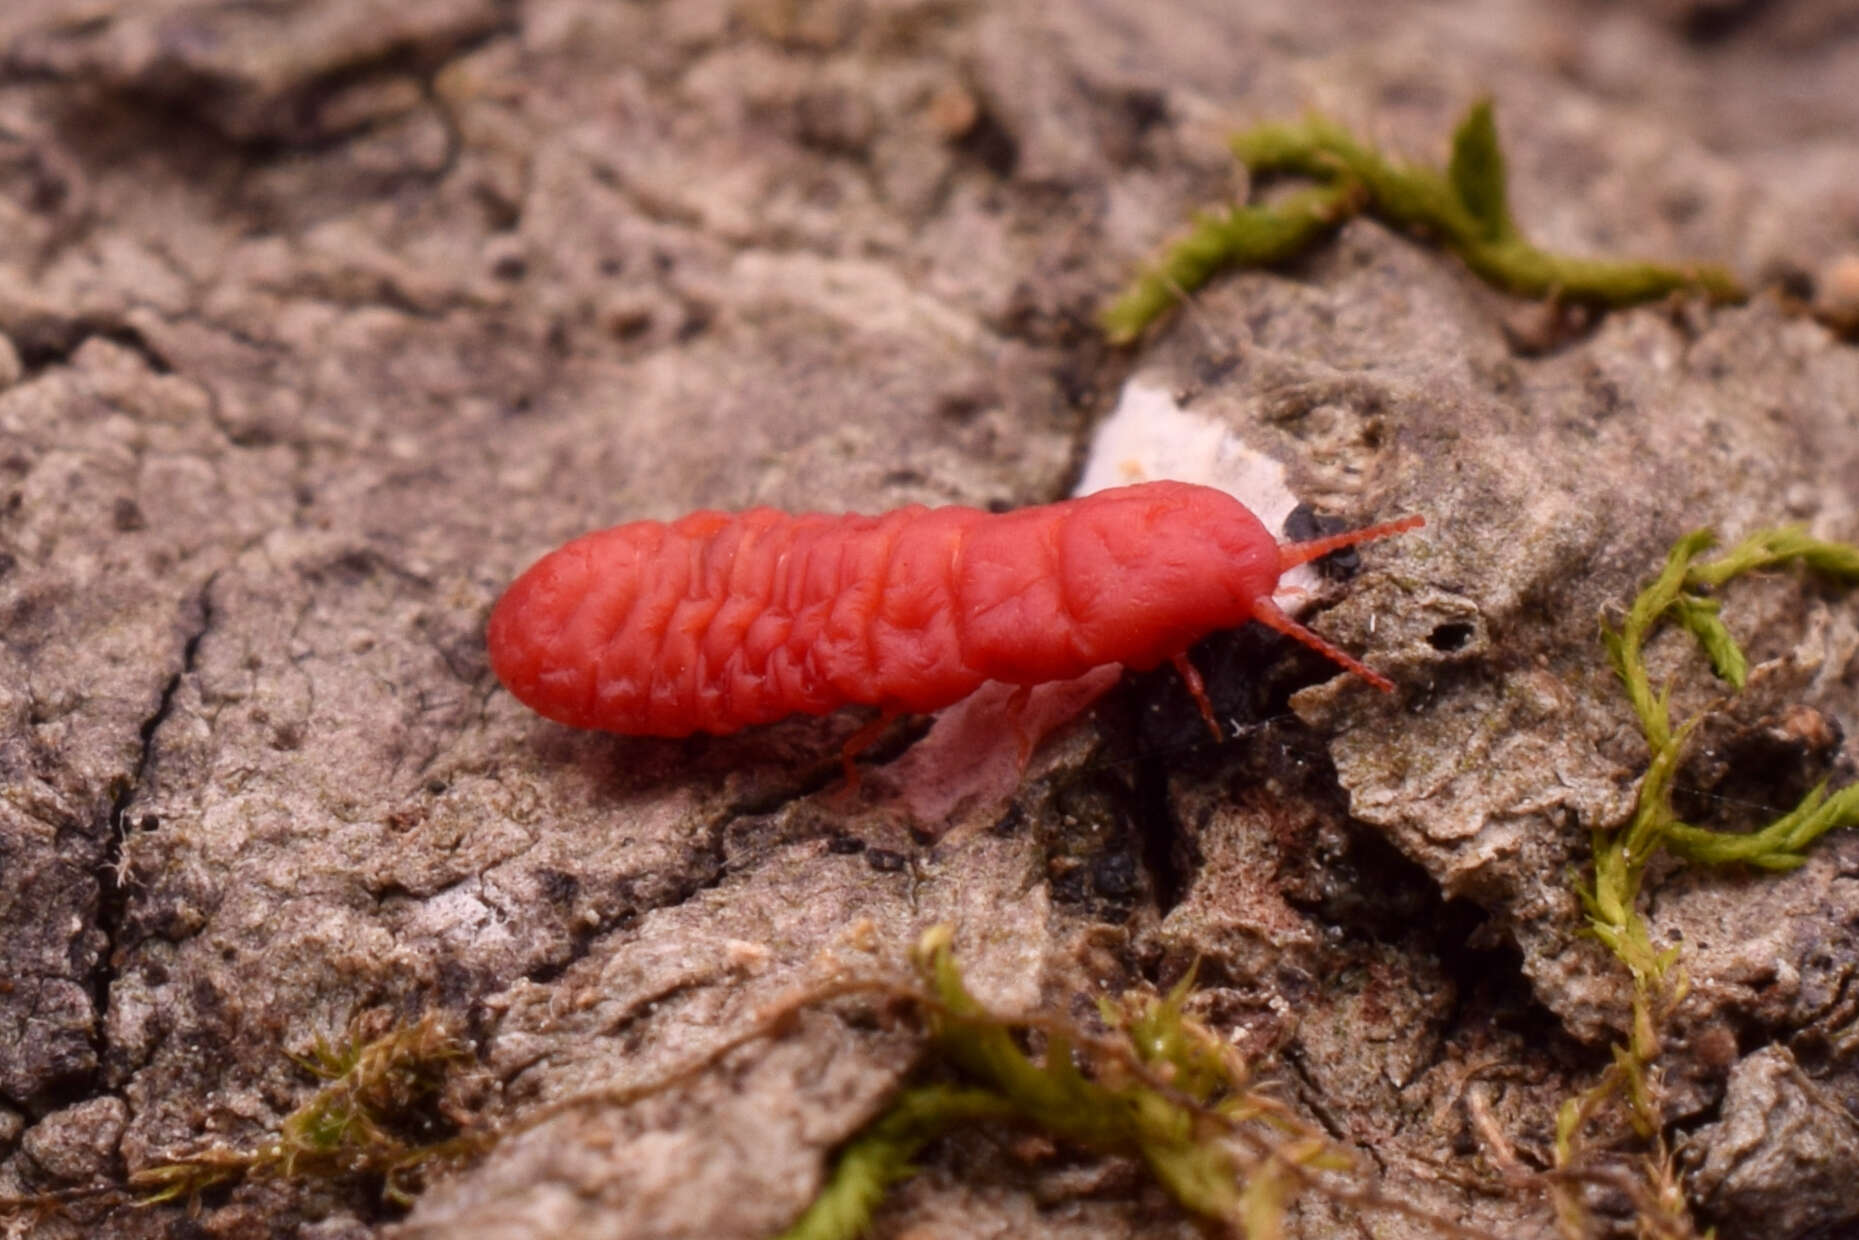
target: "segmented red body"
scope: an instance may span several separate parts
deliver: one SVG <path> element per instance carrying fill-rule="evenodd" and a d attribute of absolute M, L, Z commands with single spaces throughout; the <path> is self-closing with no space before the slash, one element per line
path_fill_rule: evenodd
<path fill-rule="evenodd" d="M 487 630 L 492 667 L 515 696 L 551 720 L 634 735 L 723 734 L 797 713 L 820 714 L 860 703 L 898 712 L 930 713 L 960 700 L 990 679 L 1023 685 L 1073 678 L 1109 662 L 1145 669 L 1172 658 L 1200 691 L 1182 653 L 1203 634 L 1255 618 L 1300 638 L 1383 687 L 1389 683 L 1285 616 L 1271 601 L 1282 571 L 1332 550 L 1421 524 L 1417 517 L 1323 539 L 1280 545 L 1250 511 L 1223 491 L 1189 484 L 1157 481 L 998 515 L 967 507 L 909 507 L 876 516 L 701 511 L 669 523 L 639 521 L 579 537 L 535 563 L 496 604 Z"/>

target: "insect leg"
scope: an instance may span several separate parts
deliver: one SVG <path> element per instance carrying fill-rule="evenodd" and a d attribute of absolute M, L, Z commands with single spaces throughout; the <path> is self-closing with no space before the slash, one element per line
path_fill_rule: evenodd
<path fill-rule="evenodd" d="M 860 784 L 860 776 L 855 762 L 856 756 L 879 738 L 885 730 L 902 712 L 887 708 L 877 717 L 859 729 L 849 737 L 842 747 L 842 760 L 845 778 L 845 789 L 848 795 L 856 795 Z"/>
<path fill-rule="evenodd" d="M 1017 685 L 1009 697 L 1003 711 L 1005 718 L 1010 721 L 1016 742 L 1017 770 L 1024 775 L 1040 738 L 1036 730 L 1027 724 L 1024 715 L 1031 698 L 1032 685 Z"/>
<path fill-rule="evenodd" d="M 1172 664 L 1182 679 L 1211 731 L 1216 742 L 1224 742 L 1225 736 L 1215 716 L 1201 676 L 1183 651 L 1173 656 Z"/>

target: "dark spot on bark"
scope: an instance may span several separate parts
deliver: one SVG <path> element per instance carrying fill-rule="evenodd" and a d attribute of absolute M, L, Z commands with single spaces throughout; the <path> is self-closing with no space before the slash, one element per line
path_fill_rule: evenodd
<path fill-rule="evenodd" d="M 1053 875 L 1050 880 L 1051 897 L 1056 903 L 1074 906 L 1086 904 L 1090 893 L 1087 886 L 1087 875 L 1083 867 L 1074 867 Z"/>
<path fill-rule="evenodd" d="M 1093 864 L 1091 870 L 1092 883 L 1098 895 L 1111 900 L 1127 900 L 1136 895 L 1140 889 L 1137 860 L 1130 852 L 1118 851 L 1100 856 Z"/>
<path fill-rule="evenodd" d="M 971 126 L 955 144 L 957 150 L 972 159 L 1001 179 L 1010 179 L 1016 170 L 1019 156 L 1018 142 L 993 114 L 984 108 Z"/>
<path fill-rule="evenodd" d="M 1221 384 L 1239 370 L 1244 361 L 1238 354 L 1224 354 L 1220 356 L 1203 356 L 1196 359 L 1194 369 L 1196 381 L 1204 387 L 1211 388 Z"/>
<path fill-rule="evenodd" d="M 1617 384 L 1610 378 L 1598 371 L 1588 374 L 1583 386 L 1584 410 L 1590 419 L 1597 422 L 1605 421 L 1621 411 L 1627 405 Z"/>
<path fill-rule="evenodd" d="M 1682 820 L 1723 830 L 1749 830 L 1765 824 L 1797 805 L 1811 788 L 1829 776 L 1846 737 L 1836 718 L 1799 703 L 1753 722 L 1730 719 L 1709 719 L 1697 731 L 1673 789 L 1673 803 Z"/>
<path fill-rule="evenodd" d="M 5 613 L 6 623 L 2 631 L 6 631 L 10 639 L 16 639 L 20 632 L 29 625 L 40 609 L 40 599 L 34 595 L 27 594 L 15 599 Z"/>
<path fill-rule="evenodd" d="M 841 87 L 821 86 L 805 90 L 795 102 L 791 124 L 797 141 L 810 148 L 834 155 L 855 156 L 862 154 L 868 147 L 877 125 L 874 109 L 866 97 Z"/>
<path fill-rule="evenodd" d="M 1694 189 L 1684 188 L 1672 191 L 1663 196 L 1659 206 L 1667 219 L 1675 225 L 1681 226 L 1693 220 L 1703 211 L 1705 204 L 1703 197 Z"/>
<path fill-rule="evenodd" d="M 130 497 L 117 498 L 112 507 L 112 524 L 117 531 L 126 533 L 142 530 L 147 527 L 147 521 L 138 504 Z"/>
<path fill-rule="evenodd" d="M 1317 513 L 1310 505 L 1299 503 L 1286 518 L 1282 528 L 1285 538 L 1290 541 L 1305 541 L 1341 533 L 1350 527 L 1339 517 Z M 1344 547 L 1313 562 L 1320 575 L 1330 580 L 1344 580 L 1359 571 L 1361 561 L 1356 547 Z"/>
<path fill-rule="evenodd" d="M 1452 622 L 1436 626 L 1428 635 L 1428 642 L 1437 650 L 1444 652 L 1453 652 L 1462 649 L 1470 642 L 1476 631 L 1472 624 L 1460 622 Z"/>
<path fill-rule="evenodd" d="M 1016 833 L 1025 826 L 1026 818 L 1020 807 L 1016 804 L 1009 807 L 999 820 L 992 825 L 990 832 L 996 836 L 1009 837 Z"/>
<path fill-rule="evenodd" d="M 209 1020 L 225 1016 L 224 996 L 209 977 L 197 975 L 189 982 L 189 992 L 192 1005 L 200 1016 Z M 236 954 L 230 947 L 221 954 L 230 961 Z M 212 1034 L 205 1030 L 199 1030 L 200 1036 L 212 1039 Z"/>
<path fill-rule="evenodd" d="M 476 996 L 480 988 L 478 978 L 472 970 L 456 959 L 447 957 L 439 960 L 437 970 L 437 989 L 440 1002 L 449 1006 L 462 1006 Z"/>
<path fill-rule="evenodd" d="M 866 850 L 866 858 L 869 865 L 878 872 L 889 873 L 900 872 L 908 866 L 908 858 L 902 854 L 891 850 L 873 848 Z"/>
<path fill-rule="evenodd" d="M 1685 38 L 1696 44 L 1705 45 L 1723 42 L 1734 36 L 1757 15 L 1769 9 L 1769 5 L 1752 0 L 1727 0 L 1727 2 L 1693 4 L 1680 7 L 1679 26 Z"/>
<path fill-rule="evenodd" d="M 653 316 L 650 310 L 638 309 L 614 317 L 611 323 L 612 334 L 618 340 L 624 342 L 636 340 L 648 334 L 653 324 Z"/>
<path fill-rule="evenodd" d="M 986 406 L 986 401 L 981 397 L 972 393 L 954 393 L 942 397 L 936 404 L 935 413 L 938 418 L 961 425 L 970 424 Z"/>
<path fill-rule="evenodd" d="M 690 302 L 685 309 L 685 316 L 675 332 L 676 339 L 681 343 L 686 342 L 700 335 L 709 328 L 712 320 L 713 312 L 710 306 Z"/>
<path fill-rule="evenodd" d="M 865 847 L 864 842 L 851 836 L 841 835 L 830 836 L 827 842 L 827 850 L 829 854 L 838 855 L 847 855 L 854 854 L 864 851 Z"/>
<path fill-rule="evenodd" d="M 1147 89 L 1133 89 L 1125 93 L 1123 101 L 1124 111 L 1135 134 L 1139 136 L 1168 121 L 1170 116 L 1166 95 L 1159 90 Z"/>
<path fill-rule="evenodd" d="M 99 317 L 48 317 L 31 320 L 16 327 L 12 336 L 21 361 L 29 374 L 68 362 L 85 340 L 101 337 L 136 353 L 153 374 L 165 375 L 173 373 L 171 364 L 139 331 L 123 323 Z"/>
<path fill-rule="evenodd" d="M 535 870 L 534 877 L 539 891 L 543 898 L 552 904 L 563 906 L 571 905 L 580 892 L 580 881 L 575 875 L 551 868 Z"/>
<path fill-rule="evenodd" d="M 1812 302 L 1816 296 L 1817 286 L 1814 274 L 1799 264 L 1783 260 L 1773 264 L 1768 274 L 1772 283 L 1779 287 L 1783 294 L 1803 302 Z"/>
<path fill-rule="evenodd" d="M 374 575 L 380 567 L 379 558 L 370 550 L 363 548 L 352 548 L 339 555 L 330 566 L 338 581 L 348 585 L 356 584 Z"/>

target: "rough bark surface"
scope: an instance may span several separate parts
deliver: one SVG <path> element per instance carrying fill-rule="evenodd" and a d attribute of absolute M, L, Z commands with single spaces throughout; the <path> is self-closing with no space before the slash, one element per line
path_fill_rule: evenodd
<path fill-rule="evenodd" d="M 1685 529 L 1807 522 L 1822 536 L 1859 540 L 1859 354 L 1795 304 L 1859 249 L 1859 34 L 1843 4 L 1230 3 L 624 0 L 10 0 L 0 26 L 0 1197 L 96 1186 L 213 1143 L 254 1145 L 316 1086 L 294 1059 L 357 1020 L 439 1014 L 470 1041 L 480 1076 L 453 1104 L 486 1126 L 520 1121 L 551 1101 L 655 1081 L 821 980 L 891 967 L 925 926 L 948 921 L 976 993 L 1001 1010 L 1047 1010 L 1200 971 L 1195 1008 L 1280 1082 L 1280 1093 L 1382 1169 L 1385 1191 L 1498 1235 L 1549 1234 L 1540 1193 L 1467 1188 L 1546 1165 L 1557 1103 L 1592 1080 L 1626 1015 L 1623 974 L 1585 937 L 1573 885 L 1592 832 L 1624 820 L 1646 754 L 1596 637 Z M 526 714 L 488 674 L 481 627 L 499 588 L 543 550 L 585 529 L 709 505 L 872 510 L 908 502 L 1020 505 L 1063 495 L 1096 421 L 1133 373 L 1282 460 L 1302 497 L 1355 520 L 1420 510 L 1428 529 L 1381 546 L 1317 627 L 1402 682 L 1387 700 L 1248 636 L 1200 655 L 1223 710 L 1293 705 L 1217 750 L 1167 676 L 1132 680 L 1048 749 L 1000 822 L 931 843 L 831 792 L 850 715 L 683 743 L 572 733 Z M 778 1231 L 818 1191 L 833 1147 L 879 1111 L 920 1055 L 912 1031 L 826 1004 L 647 1102 L 572 1105 L 429 1189 L 408 1214 L 353 1186 L 267 1181 L 216 1191 L 189 1211 L 84 1204 L 4 1216 L 15 1235 L 762 1237 Z M 1723 1237 L 1838 1234 L 1859 1172 L 1859 838 L 1844 836 L 1784 876 L 1655 871 L 1648 890 L 1654 936 L 1684 945 L 1692 986 L 1665 1060 L 1671 1123 L 1689 1141 L 1692 1200 Z M 1516 348 L 1518 309 L 1441 254 L 1362 219 L 1294 269 L 1224 278 L 1133 354 L 1107 352 L 1089 315 L 1194 208 L 1234 192 L 1224 133 L 1318 107 L 1411 157 L 1439 160 L 1454 119 L 1483 90 L 1495 94 L 1518 219 L 1549 248 L 1721 260 L 1770 293 L 1741 308 L 1623 311 L 1544 356 Z M 1683 781 L 1695 815 L 1732 827 L 1859 767 L 1859 601 L 1786 573 L 1731 588 L 1726 619 L 1751 647 L 1751 690 L 1718 712 Z M 880 1216 L 879 1235 L 1147 1236 L 1194 1232 L 1136 1167 L 971 1135 L 940 1143 Z M 1720 696 L 1675 637 L 1652 650 L 1685 712 Z M 1312 1200 L 1287 1220 L 1300 1237 L 1360 1235 L 1349 1209 Z"/>

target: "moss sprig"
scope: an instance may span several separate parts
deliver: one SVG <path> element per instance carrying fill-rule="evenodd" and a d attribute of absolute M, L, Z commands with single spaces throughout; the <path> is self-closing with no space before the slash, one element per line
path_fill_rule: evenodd
<path fill-rule="evenodd" d="M 1235 1079 L 1215 1065 L 1181 1029 L 1183 990 L 1131 1014 L 1142 1022 L 1143 1034 L 1123 1042 L 1124 1058 L 1091 1055 L 1063 1031 L 1049 1031 L 1041 1058 L 1024 1051 L 1015 1036 L 1026 1029 L 993 1016 L 967 990 L 951 949 L 952 931 L 941 925 L 924 934 L 914 959 L 926 992 L 925 1020 L 935 1055 L 971 1084 L 960 1087 L 935 1083 L 905 1091 L 887 1113 L 857 1137 L 839 1154 L 828 1187 L 781 1240 L 851 1240 L 861 1234 L 885 1188 L 909 1174 L 909 1162 L 925 1143 L 958 1124 L 980 1118 L 1014 1121 L 1096 1151 L 1133 1155 L 1145 1162 L 1184 1208 L 1207 1219 L 1237 1220 L 1243 1183 L 1229 1151 L 1210 1136 L 1204 1111 L 1235 1096 Z M 1173 1099 L 1150 1087 L 1132 1068 L 1164 1064 L 1185 1092 Z M 1081 1054 L 1093 1060 L 1091 1075 L 1079 1065 Z M 1107 1013 L 1121 1018 L 1127 1009 L 1109 1008 Z"/>
<path fill-rule="evenodd" d="M 132 1173 L 128 1184 L 145 1206 L 181 1199 L 192 1201 L 204 1191 L 248 1178 L 347 1180 L 378 1180 L 385 1199 L 402 1206 L 412 1203 L 423 1170 L 433 1163 L 471 1152 L 469 1139 L 421 1140 L 412 1134 L 427 1125 L 426 1111 L 449 1073 L 470 1055 L 431 1014 L 416 1022 L 397 1025 L 372 1037 L 358 1025 L 337 1043 L 318 1036 L 309 1054 L 294 1061 L 324 1083 L 308 1099 L 287 1115 L 272 1138 L 249 1150 L 218 1146 Z"/>
<path fill-rule="evenodd" d="M 1748 572 L 1794 563 L 1839 581 L 1859 584 L 1859 547 L 1816 539 L 1799 527 L 1781 527 L 1755 532 L 1712 561 L 1699 558 L 1717 544 L 1710 530 L 1697 530 L 1678 539 L 1658 576 L 1635 599 L 1618 629 L 1603 630 L 1606 649 L 1644 733 L 1651 757 L 1632 818 L 1622 831 L 1596 834 L 1594 885 L 1585 892 L 1593 928 L 1610 946 L 1635 937 L 1635 903 L 1647 863 L 1663 849 L 1707 865 L 1741 863 L 1767 869 L 1790 869 L 1805 861 L 1805 850 L 1826 831 L 1859 823 L 1859 785 L 1829 795 L 1824 785 L 1813 789 L 1798 806 L 1763 829 L 1748 833 L 1719 832 L 1682 823 L 1671 805 L 1672 781 L 1682 760 L 1685 742 L 1703 717 L 1697 714 L 1675 726 L 1670 714 L 1670 687 L 1655 692 L 1644 658 L 1645 644 L 1661 622 L 1674 621 L 1693 635 L 1718 677 L 1739 692 L 1747 682 L 1747 661 L 1738 642 L 1719 616 L 1719 600 L 1707 593 Z M 1665 971 L 1655 960 L 1633 959 L 1615 947 L 1637 977 L 1656 978 Z"/>
<path fill-rule="evenodd" d="M 1132 342 L 1150 325 L 1221 271 L 1233 267 L 1266 267 L 1288 262 L 1313 248 L 1359 210 L 1360 188 L 1353 183 L 1342 180 L 1298 191 L 1270 205 L 1240 205 L 1222 209 L 1208 209 L 1198 212 L 1187 235 L 1168 246 L 1152 266 L 1137 276 L 1128 288 L 1102 314 L 1101 323 L 1114 344 Z"/>
<path fill-rule="evenodd" d="M 1645 644 L 1668 621 L 1691 633 L 1717 677 L 1739 692 L 1747 685 L 1747 659 L 1710 592 L 1749 572 L 1795 563 L 1841 582 L 1859 584 L 1859 547 L 1812 538 L 1800 526 L 1758 530 L 1713 560 L 1701 558 L 1717 544 L 1709 530 L 1692 531 L 1676 541 L 1657 577 L 1636 596 L 1617 629 L 1604 627 L 1604 645 L 1649 747 L 1649 761 L 1630 820 L 1621 829 L 1593 833 L 1593 878 L 1579 888 L 1591 931 L 1629 971 L 1634 986 L 1629 1036 L 1593 1086 L 1563 1104 L 1556 1125 L 1556 1165 L 1565 1171 L 1578 1168 L 1586 1158 L 1589 1122 L 1618 1102 L 1632 1131 L 1649 1147 L 1641 1161 L 1643 1234 L 1693 1236 L 1679 1176 L 1663 1135 L 1658 1066 L 1662 1030 L 1688 990 L 1678 947 L 1657 948 L 1637 904 L 1647 866 L 1663 851 L 1691 863 L 1787 870 L 1801 865 L 1814 841 L 1836 828 L 1859 826 L 1859 784 L 1830 793 L 1824 782 L 1809 791 L 1799 804 L 1763 828 L 1748 832 L 1720 831 L 1683 823 L 1672 806 L 1673 781 L 1701 713 L 1674 724 L 1670 706 L 1671 686 L 1655 689 L 1644 659 Z M 1586 1215 L 1573 1188 L 1566 1183 L 1555 1193 L 1558 1217 L 1570 1236 L 1586 1234 Z"/>
<path fill-rule="evenodd" d="M 863 1234 L 884 1191 L 910 1173 L 912 1161 L 928 1142 L 958 1126 L 980 1120 L 1012 1123 L 1091 1150 L 1138 1158 L 1182 1207 L 1207 1223 L 1237 1229 L 1257 1240 L 1281 1236 L 1285 1211 L 1299 1193 L 1312 1189 L 1368 1212 L 1397 1213 L 1449 1236 L 1483 1235 L 1349 1181 L 1360 1170 L 1348 1154 L 1249 1081 L 1245 1066 L 1225 1041 L 1184 1014 L 1193 975 L 1163 996 L 1141 996 L 1099 1005 L 1110 1034 L 1097 1036 L 1057 1022 L 1005 1019 L 990 1012 L 965 989 L 945 925 L 926 932 L 914 958 L 924 989 L 920 999 L 935 1061 L 962 1079 L 914 1086 L 901 1092 L 890 1108 L 841 1150 L 824 1190 L 780 1240 L 853 1240 Z M 1042 1055 L 1022 1048 L 1028 1038 L 1044 1040 Z"/>
<path fill-rule="evenodd" d="M 1389 159 L 1326 118 L 1261 125 L 1231 137 L 1229 146 L 1255 180 L 1277 175 L 1303 176 L 1317 185 L 1273 203 L 1201 213 L 1186 237 L 1170 245 L 1156 262 L 1101 313 L 1100 324 L 1115 344 L 1133 341 L 1171 307 L 1225 268 L 1283 264 L 1315 247 L 1355 214 L 1365 213 L 1447 247 L 1484 281 L 1515 295 L 1606 308 L 1624 307 L 1683 292 L 1701 294 L 1714 301 L 1739 301 L 1746 295 L 1737 281 L 1721 267 L 1695 264 L 1678 265 L 1562 255 L 1538 248 L 1523 236 L 1510 211 L 1506 169 L 1490 99 L 1477 101 L 1454 131 L 1450 161 L 1444 171 Z"/>
<path fill-rule="evenodd" d="M 887 1110 L 840 1153 L 830 1181 L 799 1218 L 783 1233 L 783 1240 L 829 1240 L 840 1237 L 852 1240 L 862 1235 L 888 1190 L 915 1173 L 914 1160 L 923 1147 L 960 1124 L 987 1119 L 1011 1119 L 1015 1111 L 1008 1100 L 986 1089 L 932 1084 L 905 1090 L 894 1099 Z"/>

